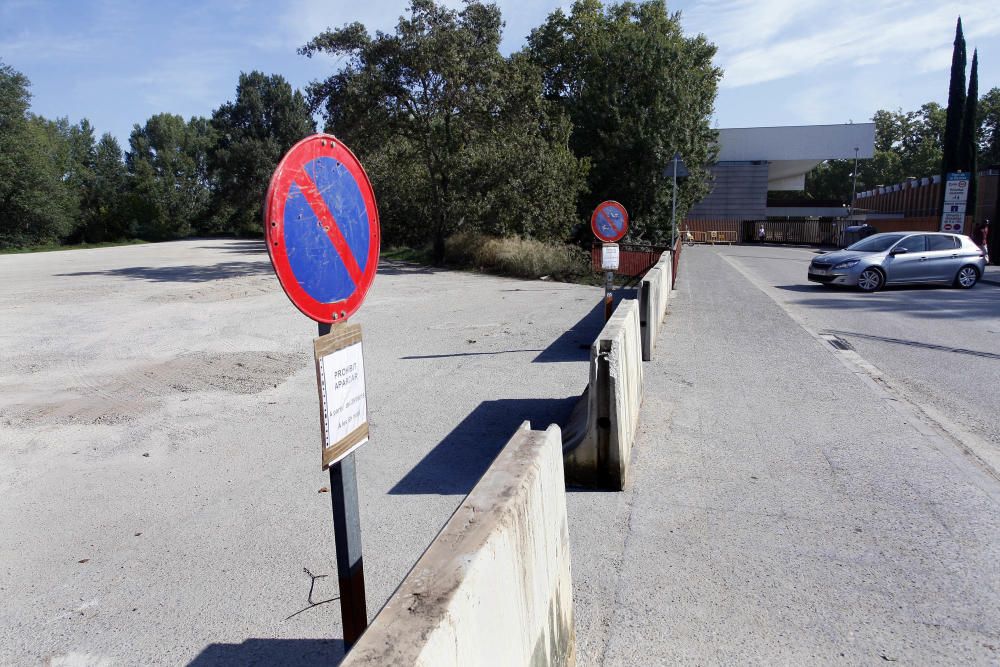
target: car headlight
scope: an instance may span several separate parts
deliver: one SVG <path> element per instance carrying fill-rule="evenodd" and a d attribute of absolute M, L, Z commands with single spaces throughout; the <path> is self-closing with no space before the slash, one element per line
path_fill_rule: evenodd
<path fill-rule="evenodd" d="M 850 260 L 842 262 L 838 264 L 833 267 L 835 269 L 845 269 L 850 268 L 858 264 L 860 260 L 854 259 L 855 260 Z"/>

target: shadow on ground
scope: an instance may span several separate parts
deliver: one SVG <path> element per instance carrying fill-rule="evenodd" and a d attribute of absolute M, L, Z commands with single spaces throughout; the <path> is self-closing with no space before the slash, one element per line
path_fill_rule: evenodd
<path fill-rule="evenodd" d="M 439 273 L 445 269 L 438 268 L 406 261 L 380 258 L 378 268 L 378 274 L 385 275 L 419 275 Z"/>
<path fill-rule="evenodd" d="M 963 348 L 959 348 L 907 339 L 903 339 L 871 334 L 830 329 L 820 332 L 850 338 L 855 338 L 911 347 L 952 353 L 989 359 L 1000 360 L 1000 354 Z"/>
<path fill-rule="evenodd" d="M 586 361 L 590 360 L 590 348 L 599 335 L 605 324 L 604 314 L 605 308 L 602 296 L 587 314 L 555 340 L 532 361 L 536 363 L 548 363 Z M 614 303 L 612 307 L 616 308 L 623 299 L 636 299 L 636 290 L 630 289 L 618 289 L 613 293 Z"/>
<path fill-rule="evenodd" d="M 233 667 L 255 665 L 263 666 L 292 665 L 307 667 L 336 664 L 340 662 L 344 655 L 344 642 L 339 639 L 267 639 L 251 638 L 239 644 L 210 644 L 189 663 L 189 667 Z"/>
<path fill-rule="evenodd" d="M 444 358 L 466 357 L 485 356 L 493 356 L 505 354 L 540 352 L 544 351 L 537 349 L 514 349 L 510 350 L 489 351 L 479 352 L 470 352 L 443 354 L 421 355 L 415 355 L 400 357 L 401 360 L 439 359 Z"/>
<path fill-rule="evenodd" d="M 220 251 L 237 254 L 247 254 L 264 253 L 268 251 L 264 240 L 242 239 L 237 240 L 228 240 L 224 245 L 208 246 L 200 246 L 199 249 L 216 251 Z"/>
<path fill-rule="evenodd" d="M 813 298 L 795 298 L 792 303 L 806 307 L 841 309 L 849 311 L 898 312 L 913 317 L 932 319 L 971 319 L 992 318 L 1000 316 L 1000 302 L 996 285 L 985 283 L 966 290 L 937 285 L 922 285 L 888 286 L 879 292 L 865 293 L 856 289 L 815 284 L 777 285 L 776 289 L 808 295 Z"/>
<path fill-rule="evenodd" d="M 483 402 L 472 412 L 389 491 L 391 495 L 431 494 L 446 495 L 464 495 L 468 494 L 524 420 L 530 421 L 533 429 L 543 430 L 553 423 L 564 425 L 579 397 L 571 397 L 563 399 L 505 399 Z"/>
<path fill-rule="evenodd" d="M 234 261 L 208 265 L 191 265 L 160 267 L 127 267 L 100 271 L 80 272 L 56 274 L 61 277 L 98 276 L 120 277 L 155 282 L 195 283 L 242 277 L 270 274 L 273 270 L 270 261 L 252 261 L 238 262 Z"/>

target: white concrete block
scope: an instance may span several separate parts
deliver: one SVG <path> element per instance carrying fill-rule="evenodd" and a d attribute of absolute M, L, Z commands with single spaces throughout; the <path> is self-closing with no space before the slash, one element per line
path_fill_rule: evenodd
<path fill-rule="evenodd" d="M 662 288 L 661 272 L 659 268 L 653 267 L 647 271 L 640 281 L 638 288 L 638 298 L 640 319 L 642 354 L 643 361 L 648 361 L 652 358 L 661 320 L 659 306 L 662 299 L 660 295 Z"/>
<path fill-rule="evenodd" d="M 346 667 L 400 665 L 447 666 L 575 665 L 575 651 L 569 543 L 560 431 L 554 424 L 545 431 L 532 431 L 525 421 L 441 531 L 342 663 Z"/>
<path fill-rule="evenodd" d="M 661 279 L 663 287 L 660 292 L 661 299 L 658 307 L 661 324 L 666 312 L 673 287 L 673 273 L 672 256 L 670 252 L 665 252 L 654 267 L 660 270 L 661 274 Z"/>
<path fill-rule="evenodd" d="M 585 397 L 587 403 L 586 426 L 572 442 L 564 442 L 564 463 L 567 481 L 585 486 L 622 490 L 627 486 L 632 445 L 635 437 L 643 394 L 642 351 L 638 301 L 625 299 L 619 305 L 591 348 L 590 381 Z"/>

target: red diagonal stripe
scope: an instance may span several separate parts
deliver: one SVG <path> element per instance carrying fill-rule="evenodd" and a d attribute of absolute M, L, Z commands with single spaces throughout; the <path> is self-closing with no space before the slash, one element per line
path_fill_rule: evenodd
<path fill-rule="evenodd" d="M 600 214 L 609 224 L 613 232 L 619 231 L 619 227 L 615 223 L 613 219 L 603 210 L 601 209 Z"/>
<path fill-rule="evenodd" d="M 304 171 L 300 171 L 295 177 L 294 182 L 299 188 L 327 235 L 344 264 L 349 276 L 354 283 L 356 287 L 362 284 L 363 274 L 349 245 L 313 181 Z"/>

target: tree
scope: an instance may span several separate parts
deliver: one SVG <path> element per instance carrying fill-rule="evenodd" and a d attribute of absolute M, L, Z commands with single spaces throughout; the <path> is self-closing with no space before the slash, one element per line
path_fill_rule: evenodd
<path fill-rule="evenodd" d="M 976 207 L 978 177 L 977 172 L 978 138 L 977 108 L 978 96 L 978 53 L 974 50 L 969 79 L 969 84 L 963 116 L 961 137 L 958 148 L 957 162 L 959 169 L 969 173 L 970 179 L 967 200 L 967 213 L 974 216 Z"/>
<path fill-rule="evenodd" d="M 315 125 L 303 94 L 294 90 L 281 75 L 268 76 L 258 71 L 240 74 L 235 101 L 223 104 L 213 114 L 211 123 L 218 139 L 210 154 L 210 167 L 216 189 L 216 230 L 247 234 L 259 234 L 262 227 L 262 205 L 271 175 L 283 155 L 298 141 L 315 132 Z"/>
<path fill-rule="evenodd" d="M 73 231 L 75 201 L 65 181 L 66 147 L 55 128 L 47 121 L 29 114 L 30 81 L 22 74 L 0 61 L 0 247 L 10 247 L 58 241 Z"/>
<path fill-rule="evenodd" d="M 985 166 L 1000 165 L 1000 88 L 994 87 L 981 97 L 977 106 L 978 110 L 979 140 L 980 138 L 978 162 Z"/>
<path fill-rule="evenodd" d="M 497 6 L 469 0 L 460 11 L 447 9 L 431 0 L 411 0 L 408 17 L 401 18 L 393 34 L 377 33 L 373 38 L 359 22 L 324 32 L 300 50 L 305 56 L 326 53 L 345 59 L 339 72 L 308 87 L 311 107 L 325 111 L 326 128 L 348 144 L 364 162 L 379 198 L 387 241 L 431 242 L 436 261 L 443 259 L 446 237 L 459 229 L 522 233 L 542 238 L 565 237 L 575 220 L 574 210 L 585 167 L 568 152 L 568 127 L 558 111 L 541 98 L 541 78 L 525 59 L 503 57 L 499 51 L 502 22 Z"/>
<path fill-rule="evenodd" d="M 965 81 L 966 55 L 966 46 L 962 30 L 961 17 L 957 22 L 953 51 L 946 123 L 943 144 L 943 154 L 941 166 L 942 183 L 946 182 L 948 174 L 960 170 L 959 155 L 959 149 L 962 132 L 962 121 L 964 113 L 966 90 Z M 943 210 L 944 187 L 942 186 L 939 210 Z"/>
<path fill-rule="evenodd" d="M 128 200 L 129 233 L 134 236 L 151 240 L 176 238 L 188 235 L 203 222 L 207 214 L 210 197 L 210 186 L 208 170 L 208 152 L 215 140 L 211 125 L 207 119 L 196 117 L 185 123 L 182 117 L 165 113 L 152 116 L 143 126 L 135 125 L 130 136 L 130 149 L 125 156 L 130 179 L 130 190 Z"/>
<path fill-rule="evenodd" d="M 692 176 L 679 187 L 678 200 L 680 212 L 708 192 L 707 167 L 714 157 L 716 134 L 709 125 L 721 72 L 711 64 L 717 49 L 702 36 L 684 37 L 679 14 L 669 14 L 662 0 L 604 6 L 599 0 L 577 0 L 567 16 L 561 9 L 550 14 L 545 23 L 530 34 L 526 55 L 543 70 L 546 97 L 565 110 L 573 125 L 570 144 L 576 156 L 590 158 L 589 198 L 580 202 L 580 215 L 586 215 L 602 199 L 618 199 L 630 210 L 635 235 L 653 240 L 668 239 L 672 180 L 662 175 L 675 152 L 680 152 Z"/>
<path fill-rule="evenodd" d="M 81 239 L 86 242 L 99 242 L 125 239 L 128 234 L 125 216 L 124 201 L 127 190 L 127 174 L 123 160 L 123 153 L 117 140 L 108 133 L 104 133 L 95 147 L 91 172 L 92 176 L 82 206 L 82 216 Z"/>

